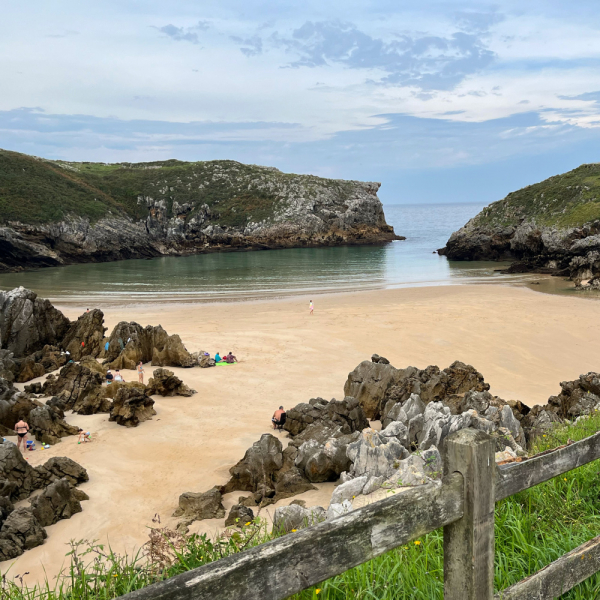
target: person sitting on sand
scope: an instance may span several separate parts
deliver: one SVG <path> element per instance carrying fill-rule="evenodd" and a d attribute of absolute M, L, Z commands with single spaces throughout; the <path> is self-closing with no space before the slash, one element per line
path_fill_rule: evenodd
<path fill-rule="evenodd" d="M 272 418 L 273 429 L 275 429 L 279 426 L 283 424 L 282 419 L 282 415 L 285 415 L 285 412 L 283 406 L 280 406 L 278 410 L 276 410 Z"/>
<path fill-rule="evenodd" d="M 21 418 L 16 424 L 14 429 L 17 434 L 17 447 L 18 449 L 22 443 L 22 452 L 25 452 L 27 445 L 27 436 L 29 429 L 29 425 Z"/>
<path fill-rule="evenodd" d="M 79 436 L 78 440 L 78 444 L 80 443 L 91 442 L 90 432 L 84 432 L 80 427 L 78 430 L 78 436 Z"/>
<path fill-rule="evenodd" d="M 230 352 L 222 359 L 229 364 L 237 362 L 237 358 Z"/>
<path fill-rule="evenodd" d="M 143 384 L 144 382 L 144 374 L 143 363 L 140 361 L 137 366 L 138 377 L 139 379 L 139 383 Z"/>
<path fill-rule="evenodd" d="M 214 359 L 216 363 L 221 362 L 222 359 L 219 352 L 217 352 Z"/>
<path fill-rule="evenodd" d="M 114 381 L 118 381 L 123 382 L 124 380 L 124 379 L 119 370 L 116 370 L 114 377 Z"/>
<path fill-rule="evenodd" d="M 110 369 L 109 369 L 106 374 L 106 379 L 107 385 L 111 384 L 113 381 L 113 375 Z"/>

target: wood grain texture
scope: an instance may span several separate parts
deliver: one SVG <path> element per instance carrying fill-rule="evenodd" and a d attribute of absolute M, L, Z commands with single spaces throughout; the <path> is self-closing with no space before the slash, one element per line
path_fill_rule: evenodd
<path fill-rule="evenodd" d="M 550 453 L 520 463 L 498 467 L 496 485 L 496 502 L 524 490 L 528 489 L 555 477 L 600 458 L 600 432 L 585 439 Z"/>
<path fill-rule="evenodd" d="M 231 556 L 129 594 L 123 597 L 128 600 L 262 600 L 280 600 L 365 562 L 396 547 L 461 518 L 463 513 L 463 480 L 461 474 L 453 474 L 442 483 L 438 482 L 417 487 L 382 500 L 337 518 L 282 537 L 239 554 Z"/>
<path fill-rule="evenodd" d="M 600 570 L 600 535 L 568 553 L 535 574 L 507 588 L 495 596 L 495 600 L 552 600 L 559 597 Z"/>
<path fill-rule="evenodd" d="M 495 442 L 491 437 L 483 432 L 470 429 L 463 429 L 452 434 L 446 440 L 446 451 L 444 459 L 444 471 L 447 476 L 458 471 L 463 475 L 464 487 L 464 512 L 463 517 L 444 528 L 444 600 L 492 600 L 494 589 L 494 557 L 495 461 Z"/>

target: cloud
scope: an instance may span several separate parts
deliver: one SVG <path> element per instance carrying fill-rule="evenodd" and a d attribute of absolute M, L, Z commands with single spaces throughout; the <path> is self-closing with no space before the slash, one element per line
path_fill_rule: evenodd
<path fill-rule="evenodd" d="M 240 47 L 240 51 L 244 54 L 249 57 L 258 55 L 262 53 L 263 49 L 263 43 L 262 39 L 258 35 L 252 36 L 254 37 L 244 39 L 240 37 L 236 36 L 230 36 L 230 39 L 234 41 L 239 44 L 242 44 L 242 47 Z"/>
<path fill-rule="evenodd" d="M 291 53 L 297 54 L 299 58 L 288 65 L 292 67 L 319 67 L 338 64 L 351 69 L 376 69 L 388 74 L 381 78 L 380 83 L 418 87 L 428 90 L 439 90 L 452 89 L 467 76 L 483 69 L 494 61 L 496 55 L 485 47 L 479 36 L 463 32 L 456 32 L 446 37 L 431 35 L 415 35 L 401 34 L 389 41 L 374 37 L 358 29 L 354 24 L 340 21 L 326 21 L 314 22 L 308 21 L 292 32 L 291 36 L 284 37 L 276 33 L 271 39 Z"/>
<path fill-rule="evenodd" d="M 456 23 L 465 31 L 483 33 L 488 31 L 492 26 L 505 20 L 505 16 L 494 11 L 490 12 L 473 12 L 459 11 L 454 14 Z"/>
<path fill-rule="evenodd" d="M 50 38 L 57 38 L 55 39 L 65 38 L 73 36 L 79 35 L 80 31 L 70 30 L 66 30 L 62 33 L 54 34 L 48 34 L 43 37 Z"/>
<path fill-rule="evenodd" d="M 199 42 L 197 31 L 206 31 L 210 28 L 210 24 L 206 21 L 199 21 L 195 26 L 186 28 L 182 27 L 178 27 L 172 24 L 169 24 L 162 27 L 153 27 L 170 38 L 176 41 L 185 41 L 190 42 L 193 44 L 198 44 Z"/>
<path fill-rule="evenodd" d="M 596 91 L 592 92 L 588 92 L 573 96 L 561 95 L 557 97 L 564 100 L 576 100 L 589 101 L 593 101 L 597 103 L 600 102 L 600 91 Z"/>

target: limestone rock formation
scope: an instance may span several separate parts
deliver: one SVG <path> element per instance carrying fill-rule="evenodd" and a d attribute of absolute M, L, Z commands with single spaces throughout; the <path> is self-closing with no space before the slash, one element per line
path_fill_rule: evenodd
<path fill-rule="evenodd" d="M 295 463 L 296 467 L 304 474 L 309 481 L 313 483 L 337 480 L 341 473 L 348 470 L 351 464 L 351 459 L 348 453 L 348 448 L 360 436 L 359 432 L 347 435 L 339 435 L 339 431 L 323 443 L 313 439 L 306 440 L 299 448 Z"/>
<path fill-rule="evenodd" d="M 187 492 L 180 495 L 179 500 L 179 507 L 173 515 L 177 517 L 182 516 L 197 520 L 222 518 L 226 515 L 222 502 L 222 496 L 217 486 L 208 491 L 203 493 L 197 493 Z"/>
<path fill-rule="evenodd" d="M 237 527 L 242 527 L 247 524 L 252 522 L 254 519 L 254 513 L 251 508 L 239 504 L 235 504 L 231 509 L 229 514 L 226 519 L 225 524 L 226 527 L 236 526 Z"/>
<path fill-rule="evenodd" d="M 16 358 L 24 357 L 42 349 L 46 345 L 58 346 L 70 325 L 70 321 L 47 300 L 38 298 L 36 292 L 20 287 L 8 292 L 0 291 L 0 348 L 10 350 Z"/>
<path fill-rule="evenodd" d="M 288 533 L 294 530 L 299 530 L 325 520 L 326 516 L 326 512 L 324 508 L 317 506 L 305 508 L 297 504 L 291 504 L 288 506 L 278 507 L 275 511 L 273 522 L 273 531 Z"/>
<path fill-rule="evenodd" d="M 84 356 L 98 357 L 103 349 L 103 340 L 106 329 L 103 325 L 104 319 L 104 315 L 102 311 L 98 309 L 94 309 L 80 316 L 77 321 L 73 322 L 62 339 L 62 348 L 70 353 L 70 358 L 75 361 L 79 361 Z"/>
<path fill-rule="evenodd" d="M 56 396 L 61 395 L 65 402 L 65 406 L 64 410 L 72 410 L 74 406 L 83 403 L 88 395 L 97 395 L 101 389 L 104 379 L 101 374 L 77 363 L 69 363 L 60 370 L 58 378 L 54 379 L 48 379 L 42 388 L 45 395 Z"/>
<path fill-rule="evenodd" d="M 147 394 L 152 395 L 160 395 L 165 397 L 176 396 L 190 397 L 197 392 L 191 389 L 180 380 L 173 372 L 163 368 L 154 369 L 153 376 L 149 381 Z"/>
<path fill-rule="evenodd" d="M 109 420 L 126 427 L 137 427 L 140 423 L 150 419 L 157 413 L 154 409 L 154 400 L 147 395 L 146 391 L 135 387 L 122 387 L 117 393 L 111 407 Z"/>
<path fill-rule="evenodd" d="M 57 370 L 66 364 L 67 360 L 67 356 L 56 346 L 45 345 L 43 349 L 29 355 L 21 359 L 15 359 L 15 366 L 14 371 L 16 382 L 26 382 L 51 372 Z"/>
<path fill-rule="evenodd" d="M 72 515 L 82 511 L 80 502 L 75 498 L 70 485 L 67 479 L 63 478 L 55 481 L 48 486 L 38 495 L 31 501 L 31 505 L 33 514 L 42 527 L 47 527 L 57 522 L 62 519 L 69 519 Z"/>
<path fill-rule="evenodd" d="M 557 415 L 563 419 L 572 419 L 582 415 L 589 414 L 594 411 L 600 409 L 600 374 L 594 372 L 590 372 L 573 381 L 565 381 L 560 383 L 561 391 L 558 396 L 551 396 L 548 400 L 548 404 Z"/>
<path fill-rule="evenodd" d="M 0 530 L 0 560 L 8 560 L 17 557 L 27 550 L 34 548 L 43 544 L 47 534 L 45 530 L 35 517 L 31 508 L 22 507 L 14 510 L 7 518 Z"/>
<path fill-rule="evenodd" d="M 321 398 L 315 398 L 306 403 L 302 403 L 287 411 L 287 420 L 283 428 L 293 436 L 300 434 L 310 425 L 320 422 L 330 425 L 339 425 L 343 434 L 349 434 L 355 431 L 359 431 L 368 426 L 368 422 L 358 400 L 348 396 L 341 401 L 333 399 L 329 402 Z"/>
<path fill-rule="evenodd" d="M 379 183 L 327 179 L 308 175 L 285 174 L 273 168 L 222 161 L 184 163 L 162 162 L 114 165 L 112 169 L 95 169 L 93 177 L 78 163 L 58 163 L 0 150 L 0 187 L 27 187 L 29 197 L 36 197 L 36 219 L 24 223 L 18 194 L 5 200 L 0 218 L 0 271 L 86 262 L 95 262 L 166 255 L 182 255 L 220 250 L 329 246 L 378 243 L 400 239 L 386 222 L 382 205 L 377 196 Z M 130 189 L 138 190 L 137 203 L 131 201 Z M 3 173 L 16 174 L 16 181 L 3 179 Z M 33 165 L 39 176 L 27 179 Z M 93 217 L 85 208 L 94 205 Z"/>
<path fill-rule="evenodd" d="M 387 478 L 397 466 L 400 460 L 408 456 L 408 451 L 396 438 L 383 436 L 373 429 L 367 428 L 361 432 L 359 439 L 348 446 L 347 454 L 351 464 L 350 473 L 355 477 L 365 476 L 382 477 Z"/>
<path fill-rule="evenodd" d="M 178 335 L 169 336 L 161 326 L 148 326 L 144 328 L 135 322 L 120 322 L 115 327 L 109 337 L 109 348 L 105 355 L 104 363 L 111 369 L 135 369 L 139 362 L 145 363 L 152 362 L 152 366 L 168 366 L 191 367 L 197 362 L 189 352 L 184 347 Z"/>
<path fill-rule="evenodd" d="M 344 393 L 356 398 L 369 419 L 381 419 L 385 427 L 390 421 L 386 416 L 398 402 L 403 402 L 409 398 L 412 393 L 417 394 L 425 404 L 432 401 L 443 401 L 447 404 L 460 399 L 461 395 L 468 391 L 485 391 L 489 389 L 489 384 L 485 383 L 483 376 L 471 366 L 457 361 L 442 371 L 436 366 L 430 366 L 423 370 L 412 367 L 397 369 L 388 363 L 383 363 L 377 358 L 378 362 L 363 361 L 349 376 L 344 388 Z"/>
<path fill-rule="evenodd" d="M 71 435 L 77 435 L 78 431 L 77 427 L 68 424 L 64 419 L 64 412 L 57 407 L 45 405 L 46 406 L 38 406 L 30 411 L 27 421 L 30 427 L 30 430 L 37 440 L 43 443 L 52 445 L 60 442 L 61 438 Z"/>

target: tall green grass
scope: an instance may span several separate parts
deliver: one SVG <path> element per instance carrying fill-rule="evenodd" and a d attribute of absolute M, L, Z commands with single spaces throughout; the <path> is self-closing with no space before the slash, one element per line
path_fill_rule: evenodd
<path fill-rule="evenodd" d="M 135 557 L 121 556 L 102 546 L 81 542 L 73 543 L 69 552 L 71 565 L 59 578 L 40 587 L 27 585 L 27 579 L 10 572 L 3 574 L 0 595 L 1 600 L 107 600 L 238 552 L 271 539 L 263 522 L 259 520 L 238 532 L 229 532 L 215 539 L 202 535 L 183 536 L 161 528 L 151 530 L 149 543 Z M 600 533 L 600 463 L 595 462 L 496 504 L 496 543 L 495 588 L 499 591 L 531 574 Z M 443 600 L 443 532 L 439 530 L 293 596 L 294 600 L 322 599 L 337 600 Z M 600 414 L 557 429 L 537 441 L 533 449 L 535 453 L 565 444 L 569 440 L 578 441 L 600 430 Z M 561 597 L 572 600 L 600 600 L 600 575 L 596 575 Z"/>

